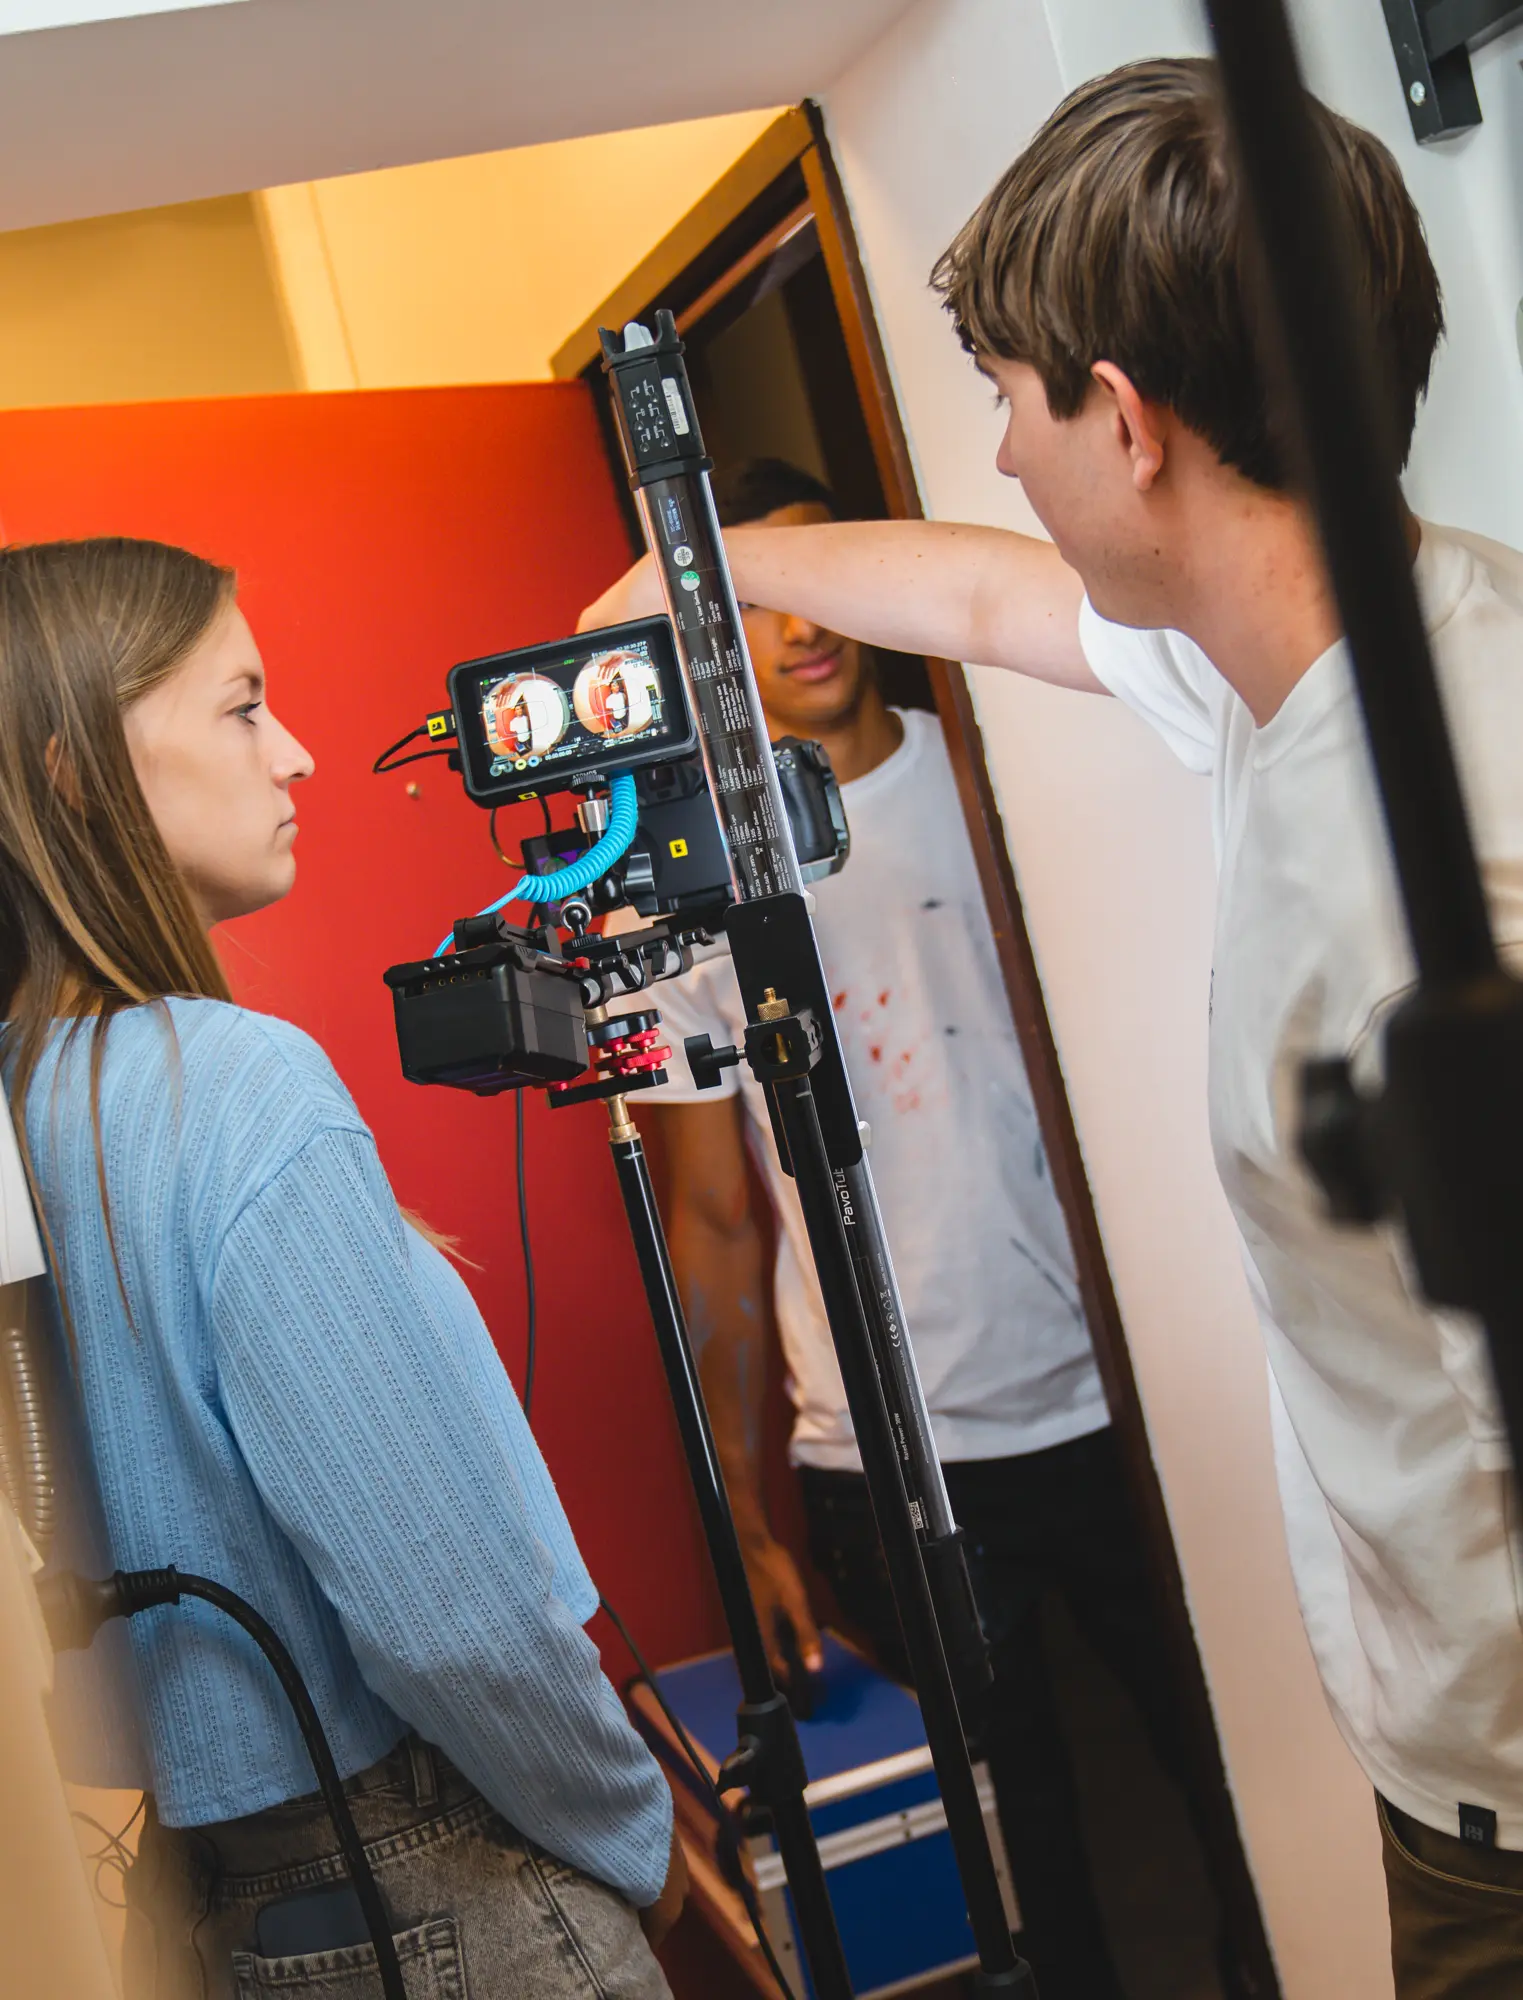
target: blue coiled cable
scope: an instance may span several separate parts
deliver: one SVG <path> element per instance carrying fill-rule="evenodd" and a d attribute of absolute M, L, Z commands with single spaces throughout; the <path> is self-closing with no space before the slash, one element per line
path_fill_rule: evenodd
<path fill-rule="evenodd" d="M 477 912 L 478 916 L 493 914 L 515 899 L 538 904 L 559 901 L 599 881 L 624 856 L 635 838 L 639 818 L 634 775 L 624 771 L 611 780 L 609 824 L 596 843 L 576 861 L 549 874 L 526 874 L 506 893 Z M 453 928 L 437 946 L 434 956 L 443 956 L 452 942 Z"/>

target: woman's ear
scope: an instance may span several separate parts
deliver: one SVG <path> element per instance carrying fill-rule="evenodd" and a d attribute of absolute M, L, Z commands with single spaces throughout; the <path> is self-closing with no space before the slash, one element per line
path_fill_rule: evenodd
<path fill-rule="evenodd" d="M 1125 446 L 1131 460 L 1133 484 L 1140 494 L 1150 491 L 1163 471 L 1165 456 L 1164 426 L 1160 421 L 1159 407 L 1148 402 L 1125 373 L 1113 363 L 1099 360 L 1091 369 L 1092 378 L 1111 399 L 1118 442 Z"/>

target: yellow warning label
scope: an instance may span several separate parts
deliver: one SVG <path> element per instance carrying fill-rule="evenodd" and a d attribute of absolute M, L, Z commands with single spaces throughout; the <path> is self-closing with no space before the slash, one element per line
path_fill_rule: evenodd
<path fill-rule="evenodd" d="M 438 737 L 447 733 L 450 718 L 442 714 L 429 717 L 427 724 L 428 734 L 432 737 Z"/>
<path fill-rule="evenodd" d="M 676 859 L 685 858 L 688 853 L 688 843 L 683 839 L 677 838 L 669 841 L 669 852 L 672 858 Z"/>

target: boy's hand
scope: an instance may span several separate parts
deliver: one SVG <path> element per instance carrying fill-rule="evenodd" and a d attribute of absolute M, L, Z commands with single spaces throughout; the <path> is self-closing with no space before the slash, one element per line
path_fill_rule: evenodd
<path fill-rule="evenodd" d="M 807 1673 L 819 1673 L 823 1667 L 822 1645 L 802 1577 L 787 1548 L 771 1537 L 745 1548 L 746 1570 L 773 1668 L 780 1680 L 786 1679 L 789 1663 L 779 1640 L 777 1613 L 782 1613 L 792 1625 L 800 1659 Z"/>
<path fill-rule="evenodd" d="M 674 1818 L 667 1875 L 656 1902 L 639 1912 L 639 1921 L 647 1939 L 653 1949 L 657 1948 L 669 1934 L 681 1913 L 689 1888 L 687 1865 Z"/>
<path fill-rule="evenodd" d="M 665 608 L 652 559 L 647 553 L 603 594 L 583 610 L 577 621 L 577 632 L 583 632 L 658 614 Z"/>

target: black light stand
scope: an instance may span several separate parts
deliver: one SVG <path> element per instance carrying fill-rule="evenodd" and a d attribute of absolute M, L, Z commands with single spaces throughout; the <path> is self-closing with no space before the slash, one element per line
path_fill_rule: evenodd
<path fill-rule="evenodd" d="M 641 325 L 602 335 L 605 367 L 629 473 L 672 622 L 711 793 L 728 854 L 734 898 L 724 921 L 748 1022 L 745 1056 L 765 1088 L 781 1162 L 796 1181 L 962 1881 L 979 1961 L 980 1993 L 1034 1996 L 1034 1981 L 1015 1951 L 977 1795 L 958 1701 L 980 1696 L 989 1672 L 964 1556 L 934 1448 L 842 1054 L 708 483 L 708 466 L 672 315 L 661 312 L 655 339 Z M 693 1059 L 695 1079 L 712 1081 L 741 1051 L 703 1049 Z"/>
<path fill-rule="evenodd" d="M 717 1456 L 641 1140 L 621 1094 L 609 1097 L 610 1145 L 686 1459 L 731 1638 L 744 1698 L 738 1714 L 739 1747 L 720 1770 L 719 1789 L 745 1785 L 752 1804 L 768 1812 L 782 1859 L 815 2000 L 851 2000 L 852 1986 L 805 1797 L 807 1773 L 792 1713 L 773 1676 Z"/>
<path fill-rule="evenodd" d="M 1303 1147 L 1343 1220 L 1368 1222 L 1399 1212 L 1428 1298 L 1483 1319 L 1515 1467 L 1523 1460 L 1523 986 L 1501 969 L 1413 576 L 1395 442 L 1369 317 L 1353 291 L 1342 217 L 1307 101 L 1282 0 L 1206 0 L 1252 219 L 1258 230 L 1326 556 L 1347 638 L 1418 972 L 1417 990 L 1394 1011 L 1385 1034 L 1386 1082 L 1379 1098 L 1361 1095 L 1343 1061 L 1310 1064 L 1305 1081 Z"/>

